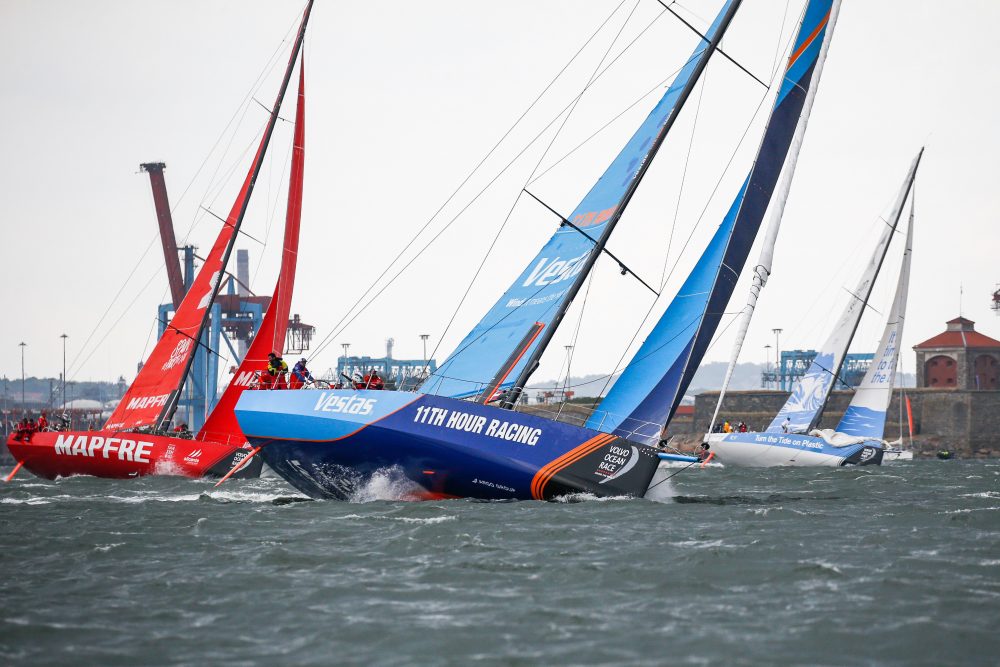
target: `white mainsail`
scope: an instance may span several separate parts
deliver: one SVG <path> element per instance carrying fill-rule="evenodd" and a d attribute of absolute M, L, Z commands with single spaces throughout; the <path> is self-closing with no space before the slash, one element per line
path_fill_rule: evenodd
<path fill-rule="evenodd" d="M 912 199 L 905 249 L 894 299 L 878 349 L 866 374 L 836 430 L 841 433 L 860 437 L 883 438 L 887 411 L 891 398 L 899 354 L 899 345 L 902 339 L 909 282 L 914 218 L 914 204 Z"/>

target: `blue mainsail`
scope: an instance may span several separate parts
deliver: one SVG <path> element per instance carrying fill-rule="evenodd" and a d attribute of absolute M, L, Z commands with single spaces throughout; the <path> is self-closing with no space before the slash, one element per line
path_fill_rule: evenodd
<path fill-rule="evenodd" d="M 702 40 L 661 99 L 615 159 L 568 218 L 587 235 L 568 226 L 561 226 L 493 307 L 421 387 L 421 392 L 457 398 L 479 396 L 489 384 L 491 394 L 510 388 L 524 369 L 547 327 L 558 326 L 557 317 L 573 293 L 572 287 L 586 278 L 585 269 L 596 240 L 605 233 L 633 182 L 655 150 L 657 138 L 681 97 L 681 93 L 697 74 L 699 61 L 711 44 Z M 727 0 L 706 35 L 709 40 L 714 39 L 735 0 Z"/>
<path fill-rule="evenodd" d="M 811 0 L 806 8 L 767 127 L 753 167 L 714 237 L 677 295 L 588 422 L 588 427 L 649 443 L 656 442 L 679 404 L 716 330 L 748 256 L 769 203 L 794 135 L 824 40 L 833 0 Z"/>

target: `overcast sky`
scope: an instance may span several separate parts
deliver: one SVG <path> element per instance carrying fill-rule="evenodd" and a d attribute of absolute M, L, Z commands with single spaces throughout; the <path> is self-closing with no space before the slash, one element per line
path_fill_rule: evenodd
<path fill-rule="evenodd" d="M 442 360 L 529 261 L 557 221 L 524 197 L 504 219 L 531 172 L 541 173 L 622 111 L 620 118 L 529 187 L 559 211 L 570 212 L 662 93 L 663 85 L 695 46 L 696 38 L 654 0 L 626 0 L 594 41 L 413 245 L 422 249 L 525 145 L 529 149 L 348 326 L 336 326 L 357 300 L 616 6 L 620 0 L 473 2 L 320 2 L 308 30 L 306 179 L 301 254 L 293 309 L 333 342 L 312 364 L 317 371 L 333 365 L 344 341 L 354 353 L 383 354 L 385 337 L 396 338 L 396 357 L 421 357 L 420 333 L 428 333 Z M 60 334 L 67 333 L 71 380 L 129 378 L 151 347 L 156 305 L 166 300 L 166 283 L 148 180 L 136 170 L 140 162 L 164 160 L 177 235 L 207 248 L 219 227 L 199 206 L 226 215 L 246 167 L 245 155 L 266 117 L 248 93 L 270 105 L 302 2 L 40 2 L 0 1 L 0 156 L 0 223 L 7 241 L 2 296 L 9 310 L 0 334 L 0 374 L 20 377 L 19 342 L 26 341 L 26 374 L 56 376 L 62 365 Z M 877 236 L 878 222 L 921 144 L 928 147 L 918 178 L 914 260 L 904 349 L 937 333 L 959 310 L 960 285 L 964 287 L 963 313 L 983 331 L 1000 338 L 1000 323 L 988 306 L 997 280 L 1000 133 L 996 124 L 999 3 L 845 0 L 779 237 L 774 277 L 763 294 L 742 359 L 761 362 L 773 328 L 782 326 L 781 348 L 820 346 Z M 609 247 L 652 284 L 667 283 L 657 316 L 713 233 L 750 165 L 766 113 L 755 114 L 767 90 L 718 57 L 643 182 Z M 563 346 L 574 342 L 573 375 L 608 372 L 641 341 L 653 295 L 602 260 L 589 291 L 577 337 L 582 298 L 557 335 L 537 379 L 558 378 L 566 356 Z M 244 225 L 248 234 L 272 243 L 239 242 L 251 251 L 255 291 L 271 293 L 277 268 L 291 125 L 282 123 Z M 762 79 L 769 80 L 800 15 L 802 0 L 746 0 L 724 43 L 726 51 Z M 895 245 L 854 349 L 874 350 L 902 251 Z M 556 136 L 562 117 L 536 143 L 528 143 L 574 99 L 608 51 L 606 64 L 636 39 L 587 92 Z M 716 13 L 722 0 L 684 0 L 678 8 L 703 29 Z M 503 230 L 453 322 L 449 323 L 493 239 Z M 731 339 L 723 333 L 706 359 L 727 360 Z M 739 310 L 747 291 L 741 285 L 729 310 Z M 912 373 L 913 354 L 905 354 L 904 369 Z"/>

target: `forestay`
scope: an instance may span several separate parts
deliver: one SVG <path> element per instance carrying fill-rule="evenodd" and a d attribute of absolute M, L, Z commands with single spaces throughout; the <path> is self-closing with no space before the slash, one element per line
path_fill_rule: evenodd
<path fill-rule="evenodd" d="M 587 423 L 588 427 L 647 443 L 654 443 L 678 406 L 716 330 L 750 251 L 773 192 L 801 115 L 808 92 L 815 84 L 813 74 L 822 46 L 828 38 L 827 30 L 832 0 L 812 0 L 805 10 L 754 165 L 719 228 L 688 278 L 611 390 Z"/>

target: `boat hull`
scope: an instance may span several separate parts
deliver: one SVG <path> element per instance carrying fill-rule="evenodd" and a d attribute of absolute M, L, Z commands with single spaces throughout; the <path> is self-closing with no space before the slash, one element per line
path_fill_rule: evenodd
<path fill-rule="evenodd" d="M 643 496 L 659 463 L 655 449 L 607 434 L 530 415 L 449 398 L 406 392 L 332 390 L 287 392 L 245 392 L 235 410 L 241 428 L 253 446 L 259 446 L 266 462 L 291 484 L 311 497 L 347 499 L 359 485 L 380 471 L 397 470 L 420 489 L 419 498 L 467 497 L 492 500 L 511 499 L 548 499 L 572 493 L 589 493 L 600 496 Z"/>
<path fill-rule="evenodd" d="M 76 475 L 87 475 L 106 478 L 128 478 L 151 475 L 167 475 L 191 477 L 221 477 L 245 460 L 251 451 L 246 448 L 212 442 L 206 442 L 169 436 L 127 432 L 97 431 L 43 431 L 33 434 L 29 442 L 21 441 L 12 435 L 7 441 L 7 446 L 16 460 L 23 463 L 23 467 L 40 477 L 51 479 Z M 232 476 L 242 478 L 259 477 L 263 463 L 261 457 L 255 457 Z"/>
<path fill-rule="evenodd" d="M 775 433 L 761 433 L 707 434 L 706 439 L 715 455 L 716 460 L 727 466 L 762 467 L 793 466 L 823 466 L 834 467 L 850 465 L 881 465 L 884 451 L 879 442 L 874 440 L 840 447 L 830 445 L 820 438 L 806 435 Z"/>

